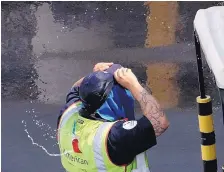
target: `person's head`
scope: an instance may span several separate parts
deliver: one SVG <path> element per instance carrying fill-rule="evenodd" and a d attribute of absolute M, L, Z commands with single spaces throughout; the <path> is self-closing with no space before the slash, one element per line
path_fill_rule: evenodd
<path fill-rule="evenodd" d="M 96 71 L 98 72 L 94 72 L 85 77 L 80 85 L 79 90 L 79 95 L 85 109 L 89 111 L 91 113 L 95 112 L 105 101 L 106 100 L 114 85 L 114 81 L 113 76 L 112 74 L 105 71 Z"/>
<path fill-rule="evenodd" d="M 114 104 L 118 103 L 122 103 L 118 100 L 120 99 L 119 95 L 125 96 L 127 101 L 131 99 L 132 99 L 131 95 L 123 93 L 126 92 L 121 90 L 125 88 L 119 87 L 122 89 L 119 89 L 113 75 L 116 70 L 122 67 L 122 66 L 117 64 L 113 64 L 110 68 L 105 71 L 102 71 L 94 72 L 85 77 L 82 82 L 79 88 L 79 95 L 81 100 L 83 104 L 83 106 L 82 110 L 84 110 L 87 115 L 93 114 L 94 112 L 98 111 L 99 114 L 101 118 L 108 120 L 108 116 L 104 115 L 99 112 L 107 112 L 103 110 L 105 109 L 109 109 L 112 111 L 118 111 L 113 113 L 121 114 L 120 109 L 116 108 Z M 99 111 L 99 108 L 101 108 L 101 111 Z M 106 102 L 108 104 L 105 106 Z M 115 118 L 111 118 L 109 119 L 113 119 Z"/>

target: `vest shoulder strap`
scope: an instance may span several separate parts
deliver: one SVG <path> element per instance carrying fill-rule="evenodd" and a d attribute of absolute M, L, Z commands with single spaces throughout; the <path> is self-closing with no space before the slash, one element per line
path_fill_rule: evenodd
<path fill-rule="evenodd" d="M 94 152 L 95 161 L 97 168 L 98 169 L 102 169 L 102 171 L 106 171 L 106 166 L 103 156 L 104 158 L 103 154 L 102 149 L 103 151 L 102 146 L 102 142 L 105 138 L 104 137 L 104 133 L 108 131 L 114 123 L 115 122 L 105 122 L 101 124 L 98 129 L 94 138 L 93 144 Z"/>
<path fill-rule="evenodd" d="M 76 102 L 76 103 L 71 104 L 64 112 L 61 117 L 59 124 L 59 128 L 62 128 L 70 118 L 70 117 L 76 113 L 78 113 L 81 108 L 80 104 L 81 104 L 80 102 Z"/>

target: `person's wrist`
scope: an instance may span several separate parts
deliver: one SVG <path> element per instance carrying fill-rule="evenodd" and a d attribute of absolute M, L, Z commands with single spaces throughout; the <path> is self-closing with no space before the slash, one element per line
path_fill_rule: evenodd
<path fill-rule="evenodd" d="M 139 82 L 135 82 L 137 83 L 134 83 L 130 85 L 130 89 L 128 89 L 132 92 L 141 91 L 143 88 Z"/>
<path fill-rule="evenodd" d="M 140 97 L 140 93 L 142 92 L 144 88 L 139 84 L 141 83 L 136 83 L 132 84 L 132 87 L 130 89 L 130 90 L 135 99 L 139 101 Z"/>

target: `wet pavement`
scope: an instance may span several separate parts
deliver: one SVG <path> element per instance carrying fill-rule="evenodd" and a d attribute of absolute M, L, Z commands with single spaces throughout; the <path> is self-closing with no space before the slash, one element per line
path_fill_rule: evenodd
<path fill-rule="evenodd" d="M 91 71 L 94 64 L 103 61 L 112 61 L 132 68 L 141 82 L 150 86 L 154 94 L 166 110 L 172 125 L 167 133 L 158 140 L 158 146 L 149 151 L 149 157 L 153 171 L 176 171 L 191 172 L 198 171 L 202 168 L 200 158 L 200 141 L 197 126 L 197 118 L 195 104 L 195 99 L 198 94 L 196 64 L 193 40 L 193 21 L 196 11 L 201 8 L 206 8 L 216 5 L 222 5 L 222 2 L 151 2 L 147 3 L 139 2 L 29 2 L 2 2 L 1 6 L 2 36 L 2 140 L 2 172 L 23 171 L 63 171 L 60 162 L 60 158 L 47 155 L 42 149 L 32 144 L 25 131 L 26 128 L 37 143 L 44 145 L 51 152 L 58 153 L 54 130 L 56 126 L 56 119 L 59 111 L 64 102 L 66 93 L 74 82 Z M 218 161 L 224 163 L 224 151 L 221 147 L 224 143 L 222 119 L 218 94 L 213 77 L 205 62 L 206 90 L 213 98 L 217 139 Z M 45 125 L 40 127 L 37 121 L 42 121 Z M 22 121 L 26 121 L 26 127 Z"/>

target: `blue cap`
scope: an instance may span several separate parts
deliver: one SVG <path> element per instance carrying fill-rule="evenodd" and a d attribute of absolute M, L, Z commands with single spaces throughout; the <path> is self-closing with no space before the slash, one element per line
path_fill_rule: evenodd
<path fill-rule="evenodd" d="M 118 69 L 122 67 L 121 65 L 117 64 L 113 64 L 110 68 L 105 71 L 100 71 L 94 72 L 85 77 L 80 85 L 79 90 L 79 94 L 80 98 L 83 103 L 84 107 L 88 109 L 89 111 L 93 112 L 95 111 L 104 103 L 112 89 L 113 86 L 115 82 L 114 77 L 114 72 Z"/>

